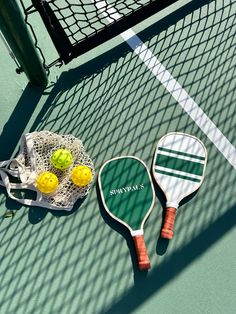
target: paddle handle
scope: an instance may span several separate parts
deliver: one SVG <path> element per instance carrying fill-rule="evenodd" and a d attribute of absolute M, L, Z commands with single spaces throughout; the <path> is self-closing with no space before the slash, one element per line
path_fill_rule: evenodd
<path fill-rule="evenodd" d="M 137 235 L 133 237 L 135 245 L 135 248 L 138 260 L 138 267 L 140 271 L 147 270 L 151 268 L 151 266 L 149 258 L 147 254 L 147 251 L 143 235 Z"/>
<path fill-rule="evenodd" d="M 171 239 L 173 238 L 174 230 L 174 226 L 176 214 L 177 209 L 173 207 L 167 207 L 165 212 L 165 216 L 163 224 L 161 231 L 161 236 L 162 238 Z"/>

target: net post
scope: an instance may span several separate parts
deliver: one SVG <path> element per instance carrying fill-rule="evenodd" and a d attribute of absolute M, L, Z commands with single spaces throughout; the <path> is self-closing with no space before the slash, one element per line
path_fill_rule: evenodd
<path fill-rule="evenodd" d="M 16 0 L 0 0 L 0 28 L 9 46 L 13 52 L 21 66 L 31 84 L 38 86 L 46 86 L 48 81 L 46 71 L 39 57 L 28 30 L 19 6 Z"/>

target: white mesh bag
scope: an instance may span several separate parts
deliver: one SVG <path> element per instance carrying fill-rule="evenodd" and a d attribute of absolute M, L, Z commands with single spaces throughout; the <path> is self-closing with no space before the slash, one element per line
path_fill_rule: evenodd
<path fill-rule="evenodd" d="M 64 210 L 68 211 L 72 210 L 74 203 L 79 199 L 87 195 L 91 187 L 92 182 L 83 187 L 75 186 L 71 181 L 70 176 L 72 168 L 78 165 L 83 165 L 87 166 L 91 169 L 93 177 L 95 173 L 94 166 L 92 161 L 86 152 L 81 141 L 72 135 L 61 135 L 47 131 L 41 131 L 24 134 L 21 139 L 19 153 L 16 158 L 1 162 L 0 163 L 0 175 L 1 177 L 0 184 L 6 187 L 6 191 L 10 197 L 25 205 L 42 207 L 55 210 Z M 59 181 L 59 185 L 55 192 L 51 194 L 42 194 L 36 187 L 36 180 L 39 174 L 45 171 L 50 171 L 57 175 Z M 73 162 L 71 166 L 63 171 L 58 169 L 54 168 L 50 161 L 51 155 L 56 149 L 69 149 L 73 157 Z M 36 192 L 36 199 L 19 198 L 14 195 L 17 190 L 32 190 Z M 17 183 L 13 183 L 12 181 L 17 181 Z"/>

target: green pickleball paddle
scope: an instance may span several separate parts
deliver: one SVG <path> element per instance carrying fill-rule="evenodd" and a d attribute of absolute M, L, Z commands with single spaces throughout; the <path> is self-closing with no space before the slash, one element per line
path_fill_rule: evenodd
<path fill-rule="evenodd" d="M 177 209 L 181 200 L 196 191 L 202 184 L 204 177 L 207 160 L 207 152 L 205 147 L 199 139 L 191 135 L 183 133 L 173 132 L 162 137 L 157 144 L 153 162 L 153 174 L 157 183 L 165 195 L 167 199 L 165 216 L 163 226 L 161 232 L 161 237 L 169 239 L 173 237 L 175 217 Z"/>
<path fill-rule="evenodd" d="M 140 270 L 145 270 L 150 268 L 150 264 L 144 240 L 144 224 L 150 213 L 153 207 L 155 198 L 153 185 L 151 179 L 150 174 L 144 162 L 137 158 L 132 156 L 124 156 L 120 157 L 114 158 L 104 163 L 99 172 L 98 179 L 99 187 L 103 204 L 105 209 L 110 216 L 128 228 L 134 240 L 138 261 L 138 266 Z"/>

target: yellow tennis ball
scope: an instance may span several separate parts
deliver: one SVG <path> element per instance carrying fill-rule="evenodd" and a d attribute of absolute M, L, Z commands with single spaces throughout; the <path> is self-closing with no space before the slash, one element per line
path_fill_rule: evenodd
<path fill-rule="evenodd" d="M 73 162 L 73 158 L 71 153 L 69 150 L 65 149 L 59 149 L 55 151 L 54 151 L 51 156 L 50 160 L 52 164 L 55 168 L 63 170 L 69 167 L 70 167 Z"/>
<path fill-rule="evenodd" d="M 80 165 L 73 168 L 71 174 L 71 179 L 72 181 L 76 186 L 83 187 L 87 185 L 91 182 L 92 178 L 92 172 L 90 168 L 84 165 Z"/>
<path fill-rule="evenodd" d="M 45 172 L 41 173 L 38 177 L 36 181 L 36 184 L 39 191 L 45 194 L 49 194 L 54 192 L 57 188 L 59 184 L 59 181 L 57 177 L 54 173 L 45 171 L 47 172 Z"/>

